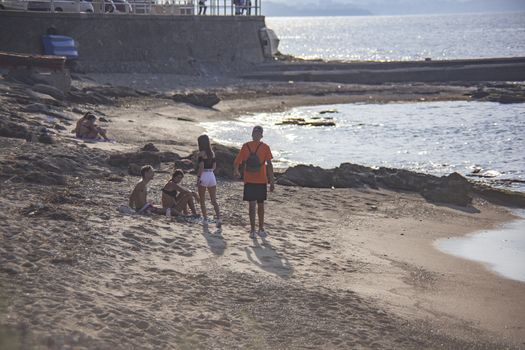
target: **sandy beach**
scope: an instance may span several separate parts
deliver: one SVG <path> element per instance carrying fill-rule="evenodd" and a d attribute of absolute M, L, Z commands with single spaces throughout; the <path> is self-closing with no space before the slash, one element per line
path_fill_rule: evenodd
<path fill-rule="evenodd" d="M 247 205 L 242 200 L 242 181 L 219 177 L 218 198 L 225 221 L 221 233 L 215 227 L 158 216 L 124 215 L 117 211 L 139 178 L 128 173 L 128 167 L 110 165 L 109 156 L 136 151 L 151 142 L 162 152 L 150 190 L 150 197 L 160 203 L 160 190 L 176 164 L 197 149 L 196 139 L 203 131 L 200 122 L 231 119 L 248 112 L 279 111 L 293 106 L 357 102 L 372 102 L 469 100 L 479 85 L 389 84 L 370 86 L 347 84 L 249 81 L 201 76 L 108 75 L 73 76 L 77 101 L 33 91 L 29 86 L 0 79 L 0 131 L 0 349 L 439 349 L 516 349 L 525 348 L 525 284 L 498 276 L 483 265 L 444 254 L 433 246 L 435 240 L 496 227 L 515 218 L 509 209 L 477 196 L 468 208 L 428 202 L 418 193 L 385 189 L 357 188 L 320 189 L 278 185 L 267 201 L 267 239 L 250 240 Z M 107 119 L 102 124 L 116 143 L 87 143 L 73 138 L 70 131 L 75 120 L 88 109 Z M 211 109 L 173 101 L 173 92 L 216 93 L 222 101 Z M 35 139 L 41 127 L 47 127 L 51 142 L 27 142 Z M 197 178 L 188 171 L 183 184 L 192 188 Z M 105 103 L 90 102 L 96 92 L 106 97 Z"/>

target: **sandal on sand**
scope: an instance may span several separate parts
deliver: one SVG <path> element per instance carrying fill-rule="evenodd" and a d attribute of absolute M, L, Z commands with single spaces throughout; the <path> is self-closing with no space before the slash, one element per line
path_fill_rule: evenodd
<path fill-rule="evenodd" d="M 268 235 L 265 230 L 260 230 L 259 229 L 258 234 L 261 238 L 266 238 Z"/>
<path fill-rule="evenodd" d="M 249 237 L 251 239 L 256 239 L 257 234 L 255 230 L 253 231 L 251 231 Z"/>

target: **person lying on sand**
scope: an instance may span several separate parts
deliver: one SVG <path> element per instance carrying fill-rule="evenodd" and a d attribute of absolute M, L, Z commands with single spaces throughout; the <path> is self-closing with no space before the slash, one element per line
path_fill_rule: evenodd
<path fill-rule="evenodd" d="M 138 213 L 144 213 L 165 214 L 166 210 L 161 208 L 156 207 L 151 203 L 147 202 L 147 186 L 149 182 L 153 179 L 154 175 L 154 171 L 151 165 L 147 165 L 142 167 L 140 172 L 142 177 L 141 181 L 137 183 L 130 196 L 129 201 L 129 207 L 133 209 Z"/>
<path fill-rule="evenodd" d="M 198 202 L 200 197 L 193 191 L 191 191 L 181 186 L 180 184 L 185 174 L 180 170 L 175 170 L 171 178 L 162 189 L 162 195 L 161 199 L 163 208 L 166 210 L 171 209 L 171 213 L 178 215 L 182 214 L 187 215 L 189 208 L 195 217 L 197 214 L 194 199 Z"/>
<path fill-rule="evenodd" d="M 108 139 L 106 135 L 106 130 L 100 127 L 96 123 L 97 118 L 92 112 L 87 112 L 82 118 L 77 121 L 76 128 L 74 129 L 76 137 L 84 139 L 92 140 L 96 140 L 100 137 L 107 141 Z"/>

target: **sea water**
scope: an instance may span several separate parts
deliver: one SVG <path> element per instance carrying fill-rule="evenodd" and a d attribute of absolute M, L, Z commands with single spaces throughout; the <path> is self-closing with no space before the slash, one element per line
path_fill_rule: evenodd
<path fill-rule="evenodd" d="M 504 185 L 519 191 L 525 191 L 525 108 L 523 104 L 501 104 L 490 102 L 475 102 L 456 101 L 450 102 L 393 103 L 385 104 L 346 104 L 300 107 L 277 113 L 260 113 L 245 115 L 234 121 L 223 121 L 203 124 L 209 135 L 217 142 L 238 146 L 251 138 L 251 128 L 258 123 L 265 128 L 263 140 L 271 146 L 277 168 L 298 164 L 311 164 L 327 168 L 331 168 L 347 162 L 376 167 L 381 166 L 405 169 L 442 176 L 456 171 L 464 175 L 483 175 L 485 180 L 497 185 Z M 290 125 L 277 125 L 287 118 L 328 118 L 337 125 L 321 127 Z M 510 183 L 504 182 L 505 178 L 517 181 Z M 336 113 L 322 113 L 327 111 Z"/>
<path fill-rule="evenodd" d="M 488 230 L 476 233 L 463 237 L 456 237 L 448 239 L 440 239 L 434 244 L 442 251 L 460 257 L 471 260 L 480 262 L 493 271 L 508 278 L 520 281 L 525 282 L 525 210 L 520 210 L 515 212 L 521 219 L 509 223 L 498 229 Z"/>
<path fill-rule="evenodd" d="M 463 14 L 433 15 L 389 16 L 327 17 L 266 17 L 266 25 L 275 31 L 280 40 L 279 52 L 303 58 L 348 61 L 359 60 L 373 60 L 388 61 L 393 60 L 452 59 L 525 56 L 525 12 L 510 13 Z"/>

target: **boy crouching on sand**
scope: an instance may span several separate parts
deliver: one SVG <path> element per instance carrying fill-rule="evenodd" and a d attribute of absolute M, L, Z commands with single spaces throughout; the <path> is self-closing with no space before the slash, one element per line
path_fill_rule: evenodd
<path fill-rule="evenodd" d="M 154 171 L 151 165 L 146 165 L 141 168 L 141 174 L 142 178 L 140 182 L 136 185 L 131 194 L 129 200 L 129 207 L 133 209 L 138 213 L 145 213 L 164 214 L 166 210 L 161 208 L 156 207 L 152 204 L 147 202 L 147 184 L 153 179 L 154 175 Z"/>

